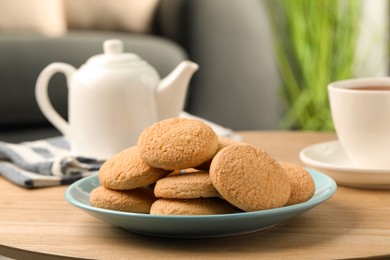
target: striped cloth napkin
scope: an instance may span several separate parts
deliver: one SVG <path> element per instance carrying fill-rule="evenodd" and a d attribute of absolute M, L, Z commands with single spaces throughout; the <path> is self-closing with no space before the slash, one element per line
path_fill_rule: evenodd
<path fill-rule="evenodd" d="M 69 144 L 63 136 L 15 144 L 3 142 L 0 141 L 0 175 L 12 182 L 20 186 L 27 188 L 47 187 L 70 184 L 82 178 L 96 173 L 104 161 L 99 161 L 92 158 L 76 157 L 71 155 L 69 149 Z M 236 140 L 242 140 L 241 136 L 235 133 L 230 129 L 226 128 L 214 123 L 182 111 L 179 117 L 189 118 L 202 120 L 213 128 L 217 135 L 227 137 Z"/>
<path fill-rule="evenodd" d="M 16 144 L 6 143 L 0 141 L 0 175 L 12 182 L 20 186 L 27 188 L 33 188 L 55 186 L 69 184 L 84 177 L 94 174 L 98 171 L 103 161 L 99 161 L 90 158 L 76 157 L 70 155 L 68 142 L 62 137 L 54 137 L 46 139 Z"/>

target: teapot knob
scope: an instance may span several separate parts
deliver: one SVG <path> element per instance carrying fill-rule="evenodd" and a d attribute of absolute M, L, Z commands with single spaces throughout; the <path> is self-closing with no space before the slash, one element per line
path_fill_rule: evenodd
<path fill-rule="evenodd" d="M 112 39 L 104 41 L 103 48 L 105 54 L 118 54 L 123 52 L 123 43 L 121 40 L 117 39 Z"/>

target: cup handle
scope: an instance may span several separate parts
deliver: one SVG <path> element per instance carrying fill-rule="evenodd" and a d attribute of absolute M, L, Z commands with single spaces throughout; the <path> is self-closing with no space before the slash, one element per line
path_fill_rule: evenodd
<path fill-rule="evenodd" d="M 47 119 L 65 136 L 69 136 L 70 132 L 70 127 L 67 121 L 62 117 L 58 113 L 54 108 L 51 103 L 49 99 L 48 92 L 48 84 L 51 77 L 56 73 L 63 73 L 66 77 L 68 89 L 69 89 L 69 80 L 72 75 L 76 70 L 73 66 L 64 63 L 60 63 L 56 62 L 49 65 L 39 74 L 36 85 L 35 90 L 35 94 L 38 105 L 40 109 Z"/>

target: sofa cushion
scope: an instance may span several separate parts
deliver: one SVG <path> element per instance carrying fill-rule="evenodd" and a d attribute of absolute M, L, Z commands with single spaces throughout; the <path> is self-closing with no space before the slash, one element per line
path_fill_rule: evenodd
<path fill-rule="evenodd" d="M 159 0 L 117 0 L 113 1 L 101 0 L 64 0 L 67 22 L 70 29 L 83 29 L 118 30 L 132 32 L 149 32 L 151 29 L 152 19 Z"/>
<path fill-rule="evenodd" d="M 9 34 L 1 34 L 0 43 L 0 128 L 18 125 L 49 123 L 40 111 L 35 99 L 35 86 L 38 75 L 46 66 L 53 62 L 62 62 L 70 64 L 78 68 L 91 56 L 103 52 L 103 40 L 115 38 L 120 39 L 124 42 L 124 52 L 132 52 L 137 54 L 155 67 L 162 77 L 166 75 L 182 61 L 186 58 L 186 54 L 181 47 L 170 41 L 156 36 L 134 35 L 125 33 L 99 32 L 87 31 L 89 32 L 71 32 L 62 37 L 44 37 L 34 34 L 29 35 Z M 60 74 L 56 74 L 49 83 L 49 95 L 54 107 L 66 118 L 67 114 L 67 97 L 68 93 L 64 77 Z"/>
<path fill-rule="evenodd" d="M 66 32 L 66 26 L 62 0 L 11 0 L 13 1 L 5 0 L 0 0 L 0 32 L 8 31 L 17 32 L 36 32 L 52 36 L 56 36 L 61 35 Z"/>

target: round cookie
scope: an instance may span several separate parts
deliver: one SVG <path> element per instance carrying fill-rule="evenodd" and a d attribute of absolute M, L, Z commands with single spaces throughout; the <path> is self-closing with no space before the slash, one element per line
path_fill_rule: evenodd
<path fill-rule="evenodd" d="M 170 175 L 157 181 L 154 189 L 154 193 L 156 197 L 165 198 L 177 198 L 184 199 L 195 198 L 199 198 L 218 197 L 219 195 L 217 191 L 213 185 L 207 171 L 193 171 L 193 172 Z"/>
<path fill-rule="evenodd" d="M 234 213 L 238 211 L 235 207 L 224 200 L 219 198 L 200 198 L 196 199 L 159 199 L 155 201 L 152 205 L 150 210 L 150 214 L 163 215 L 202 215 L 225 214 Z"/>
<path fill-rule="evenodd" d="M 141 157 L 145 162 L 154 167 L 169 170 L 175 170 L 195 167 L 211 159 L 214 155 L 218 146 L 218 137 L 210 126 L 199 120 L 183 118 L 173 118 L 160 121 L 145 129 L 141 134 L 138 140 L 138 145 Z"/>
<path fill-rule="evenodd" d="M 99 186 L 93 190 L 90 194 L 90 205 L 101 208 L 120 211 L 140 213 L 149 213 L 151 206 L 156 199 L 153 194 L 153 192 L 151 189 L 143 188 L 138 188 L 130 190 L 125 190 L 121 191 L 108 189 L 102 186 Z"/>
<path fill-rule="evenodd" d="M 302 166 L 287 162 L 278 162 L 284 170 L 286 174 L 290 181 L 291 189 L 291 193 L 289 199 L 285 205 L 292 205 L 300 203 L 307 201 L 314 195 L 315 189 L 315 184 L 313 179 L 311 175 Z"/>
<path fill-rule="evenodd" d="M 266 152 L 251 145 L 231 145 L 218 152 L 211 163 L 210 172 L 210 177 L 214 185 L 223 198 L 237 207 L 245 211 L 255 211 L 275 208 L 284 206 L 288 200 L 290 195 L 290 184 L 287 176 L 282 168 L 277 161 L 270 157 Z"/>
<path fill-rule="evenodd" d="M 216 152 L 217 153 L 224 148 L 230 145 L 237 144 L 242 144 L 241 142 L 227 138 L 228 137 L 218 136 L 218 146 Z M 196 167 L 196 169 L 203 170 L 209 170 L 212 159 L 210 159 L 210 160 Z"/>
<path fill-rule="evenodd" d="M 144 186 L 154 183 L 159 179 L 167 175 L 169 172 L 162 169 L 155 168 L 148 165 L 140 158 L 138 148 L 135 145 L 120 152 L 104 162 L 99 171 L 98 176 L 102 186 L 110 189 L 121 190 L 127 190 Z"/>

